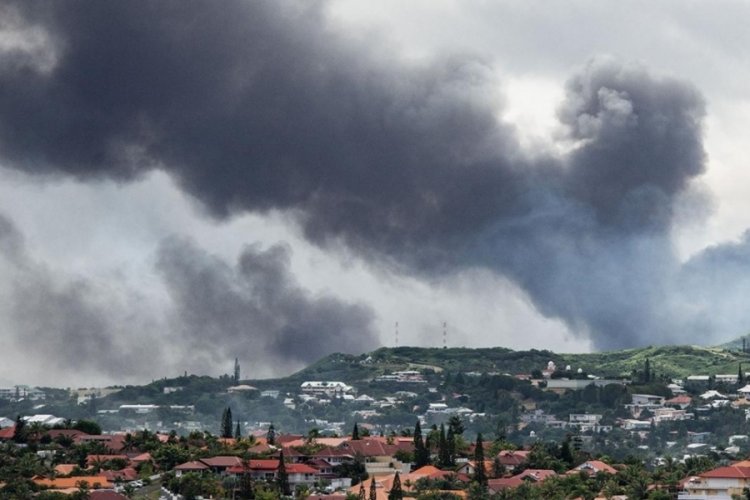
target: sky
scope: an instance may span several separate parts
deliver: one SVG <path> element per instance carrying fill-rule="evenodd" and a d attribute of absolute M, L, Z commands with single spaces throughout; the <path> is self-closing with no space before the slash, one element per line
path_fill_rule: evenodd
<path fill-rule="evenodd" d="M 576 352 L 678 343 L 717 344 L 750 331 L 750 272 L 750 175 L 745 167 L 745 131 L 750 129 L 746 20 L 750 7 L 742 2 L 460 1 L 226 1 L 220 7 L 209 1 L 60 2 L 0 1 L 0 341 L 0 385 L 87 386 L 144 382 L 185 372 L 214 375 L 231 372 L 236 356 L 246 378 L 286 375 L 332 352 L 359 353 L 394 344 L 442 347 L 445 322 L 448 346 L 496 346 Z"/>

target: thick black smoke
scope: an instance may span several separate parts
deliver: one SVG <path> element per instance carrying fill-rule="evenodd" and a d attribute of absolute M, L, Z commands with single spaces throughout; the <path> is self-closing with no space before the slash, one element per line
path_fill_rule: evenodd
<path fill-rule="evenodd" d="M 324 2 L 222 1 L 66 2 L 26 1 L 9 4 L 17 13 L 18 30 L 44 28 L 51 45 L 43 65 L 37 52 L 5 51 L 0 64 L 0 153 L 5 164 L 29 172 L 129 180 L 150 169 L 165 169 L 217 218 L 241 211 L 284 210 L 294 214 L 309 239 L 322 245 L 340 242 L 379 263 L 426 275 L 473 266 L 489 267 L 518 281 L 542 312 L 562 319 L 602 348 L 689 339 L 699 335 L 686 295 L 679 292 L 682 274 L 669 238 L 676 200 L 704 170 L 702 139 L 703 99 L 689 84 L 653 76 L 641 68 L 595 60 L 570 80 L 560 116 L 576 146 L 565 158 L 524 159 L 511 129 L 498 123 L 491 71 L 479 60 L 445 57 L 426 65 L 405 64 L 378 40 L 357 41 L 337 33 L 326 19 Z M 239 278 L 220 277 L 230 271 L 169 246 L 161 265 L 181 305 L 198 315 L 182 326 L 202 325 L 209 331 L 238 337 L 242 325 L 222 320 L 221 306 L 244 312 L 250 286 Z M 326 312 L 315 312 L 283 328 L 266 317 L 258 322 L 284 339 L 304 336 L 301 323 L 334 321 Z M 171 271 L 197 259 L 214 271 L 202 290 L 200 277 Z M 245 255 L 239 269 L 280 258 L 275 252 Z M 299 294 L 285 292 L 283 310 L 293 310 Z M 246 314 L 232 316 L 242 322 L 259 317 L 251 307 Z M 215 300 L 215 307 L 193 308 Z M 336 331 L 347 331 L 347 320 Z"/>

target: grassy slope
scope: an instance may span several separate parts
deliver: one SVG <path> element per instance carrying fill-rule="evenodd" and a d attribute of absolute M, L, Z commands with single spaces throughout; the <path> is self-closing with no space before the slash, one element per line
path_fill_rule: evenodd
<path fill-rule="evenodd" d="M 478 372 L 528 373 L 535 368 L 543 369 L 549 360 L 554 361 L 559 368 L 569 365 L 574 369 L 581 368 L 586 372 L 602 376 L 628 375 L 634 369 L 642 369 L 646 359 L 650 359 L 652 370 L 674 377 L 683 377 L 693 374 L 736 374 L 739 362 L 750 364 L 750 355 L 714 347 L 684 346 L 648 346 L 650 347 L 596 353 L 574 354 L 559 354 L 546 351 L 514 351 L 502 348 L 487 348 L 477 349 L 455 348 L 448 349 L 405 347 L 379 349 L 369 354 L 373 361 L 370 365 L 359 363 L 368 356 L 332 355 L 291 376 L 292 380 L 342 380 L 350 382 L 364 381 L 382 373 L 410 368 L 421 368 L 427 365 L 453 372 Z"/>

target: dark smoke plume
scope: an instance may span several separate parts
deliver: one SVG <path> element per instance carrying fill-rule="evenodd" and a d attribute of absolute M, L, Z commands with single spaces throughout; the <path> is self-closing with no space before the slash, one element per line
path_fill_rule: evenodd
<path fill-rule="evenodd" d="M 0 153 L 6 165 L 32 173 L 129 180 L 150 169 L 165 169 L 215 217 L 227 217 L 236 212 L 283 210 L 295 216 L 307 238 L 320 245 L 343 244 L 379 265 L 428 277 L 479 265 L 511 277 L 525 289 L 541 312 L 561 319 L 602 348 L 693 339 L 718 324 L 691 306 L 692 297 L 680 289 L 685 276 L 669 240 L 677 200 L 705 169 L 702 141 L 703 99 L 691 85 L 653 75 L 641 68 L 596 59 L 570 80 L 560 117 L 577 146 L 562 158 L 525 159 L 511 128 L 499 124 L 490 69 L 478 59 L 442 57 L 429 64 L 405 64 L 377 40 L 356 41 L 336 32 L 326 19 L 324 2 L 224 1 L 187 1 L 75 2 L 27 1 L 7 4 L 18 30 L 42 28 L 50 41 L 47 53 L 7 50 L 0 60 Z M 277 325 L 248 299 L 255 285 L 242 280 L 248 267 L 262 270 L 282 258 L 278 249 L 244 256 L 237 276 L 208 259 L 170 245 L 164 252 L 161 267 L 178 303 L 189 317 L 181 329 L 200 328 L 239 341 L 242 324 L 223 320 L 222 308 L 229 308 L 240 323 L 253 320 L 278 335 L 279 343 L 305 337 L 301 324 L 341 322 L 336 332 L 349 330 L 347 316 L 337 319 L 324 302 L 287 325 Z M 284 311 L 298 311 L 299 292 L 268 290 Z M 192 261 L 203 262 L 208 278 L 175 271 Z M 704 269 L 709 253 L 687 267 Z M 253 341 L 268 346 L 260 332 Z"/>
<path fill-rule="evenodd" d="M 326 296 L 315 297 L 299 287 L 290 273 L 289 248 L 279 245 L 266 250 L 251 246 L 243 252 L 235 269 L 196 248 L 189 242 L 182 239 L 171 239 L 164 242 L 159 253 L 158 267 L 164 278 L 175 305 L 172 317 L 173 329 L 188 356 L 204 361 L 204 367 L 215 366 L 235 356 L 271 367 L 275 365 L 298 367 L 316 360 L 332 352 L 363 352 L 378 346 L 371 325 L 374 314 L 364 306 L 347 304 Z"/>
<path fill-rule="evenodd" d="M 247 376 L 278 374 L 315 361 L 332 351 L 357 353 L 372 349 L 378 345 L 372 327 L 373 313 L 364 306 L 345 303 L 325 295 L 316 296 L 299 287 L 291 275 L 289 249 L 278 245 L 265 251 L 251 246 L 243 252 L 235 268 L 201 251 L 185 239 L 167 238 L 160 247 L 157 266 L 172 300 L 171 307 L 157 310 L 127 284 L 108 277 L 100 279 L 70 275 L 59 269 L 50 269 L 27 255 L 22 236 L 10 221 L 0 215 L 0 273 L 5 277 L 0 287 L 0 296 L 12 298 L 0 302 L 0 309 L 10 336 L 3 339 L 16 347 L 5 352 L 23 352 L 24 363 L 54 366 L 58 373 L 75 372 L 76 376 L 99 376 L 104 373 L 120 382 L 141 380 L 147 376 L 174 375 L 186 370 L 196 373 L 213 373 L 229 367 L 227 360 L 237 357 L 244 362 Z M 3 360 L 12 366 L 20 360 L 7 358 Z"/>

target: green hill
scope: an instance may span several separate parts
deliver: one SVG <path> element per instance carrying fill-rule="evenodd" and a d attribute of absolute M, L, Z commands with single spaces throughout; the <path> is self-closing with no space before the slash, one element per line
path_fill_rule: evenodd
<path fill-rule="evenodd" d="M 285 380 L 296 382 L 307 380 L 340 380 L 350 383 L 366 381 L 378 375 L 405 369 L 431 369 L 435 371 L 470 372 L 529 373 L 535 369 L 543 369 L 551 360 L 560 368 L 570 365 L 573 370 L 580 368 L 585 372 L 603 377 L 612 376 L 627 376 L 635 369 L 641 369 L 648 357 L 653 371 L 673 377 L 685 377 L 692 374 L 737 373 L 739 362 L 750 363 L 750 354 L 718 347 L 684 346 L 651 346 L 647 347 L 595 353 L 560 354 L 544 350 L 515 351 L 504 348 L 451 348 L 447 349 L 410 347 L 382 348 L 368 354 L 358 355 L 333 354 L 294 374 Z"/>

